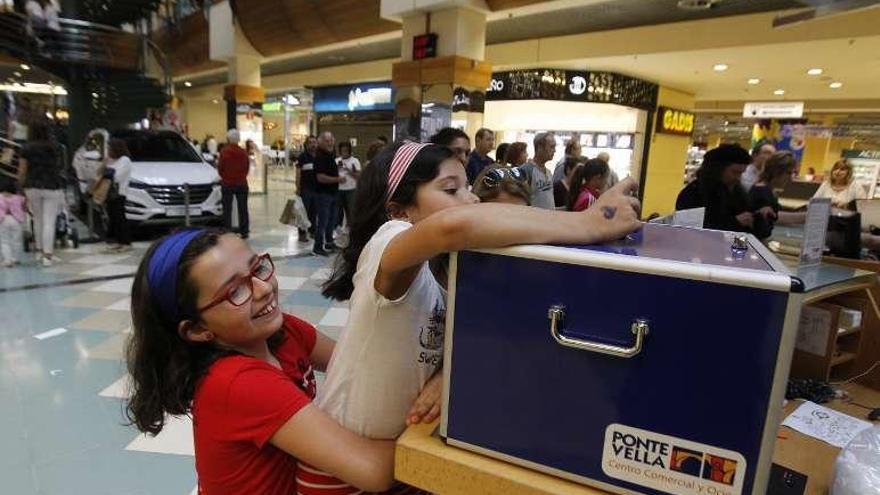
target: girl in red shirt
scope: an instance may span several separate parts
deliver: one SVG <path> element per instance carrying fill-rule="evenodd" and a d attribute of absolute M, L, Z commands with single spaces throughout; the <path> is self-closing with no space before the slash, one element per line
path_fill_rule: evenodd
<path fill-rule="evenodd" d="M 278 285 L 270 255 L 256 255 L 240 237 L 212 230 L 184 230 L 163 238 L 152 245 L 140 265 L 132 289 L 133 335 L 128 345 L 127 358 L 134 392 L 127 406 L 127 416 L 139 430 L 155 435 L 161 431 L 168 415 L 193 415 L 195 455 L 200 495 L 296 494 L 296 459 L 300 459 L 366 491 L 383 491 L 393 483 L 393 442 L 370 440 L 350 432 L 310 403 L 315 394 L 314 370 L 325 370 L 335 344 L 301 319 L 281 313 L 278 301 Z"/>
<path fill-rule="evenodd" d="M 584 211 L 594 204 L 601 194 L 609 173 L 609 166 L 605 161 L 598 159 L 591 159 L 574 171 L 569 189 L 569 198 L 568 211 Z"/>

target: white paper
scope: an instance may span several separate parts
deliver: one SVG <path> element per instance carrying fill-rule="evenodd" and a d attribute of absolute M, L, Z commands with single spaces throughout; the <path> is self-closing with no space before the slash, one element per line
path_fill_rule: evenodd
<path fill-rule="evenodd" d="M 811 306 L 803 306 L 801 313 L 796 343 L 796 349 L 816 355 L 821 356 L 825 356 L 827 352 L 829 333 L 831 329 L 831 324 L 832 316 L 830 311 L 824 309 Z"/>
<path fill-rule="evenodd" d="M 672 223 L 674 225 L 687 227 L 702 228 L 704 224 L 705 211 L 706 211 L 705 207 L 698 208 L 694 208 L 676 211 L 673 216 Z"/>
<path fill-rule="evenodd" d="M 839 448 L 844 448 L 857 434 L 873 425 L 870 423 L 807 401 L 798 408 L 783 421 L 782 425 L 823 441 Z"/>
<path fill-rule="evenodd" d="M 815 265 L 821 263 L 822 253 L 824 249 L 828 223 L 831 209 L 831 203 L 829 198 L 812 198 L 809 203 L 804 230 L 804 234 L 800 257 L 800 266 L 806 266 Z"/>

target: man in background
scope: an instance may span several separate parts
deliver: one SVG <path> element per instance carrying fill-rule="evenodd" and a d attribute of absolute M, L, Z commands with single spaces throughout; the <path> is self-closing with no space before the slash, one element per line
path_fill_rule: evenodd
<path fill-rule="evenodd" d="M 491 166 L 495 161 L 487 155 L 495 148 L 495 136 L 492 130 L 485 128 L 481 128 L 476 132 L 474 149 L 469 156 L 466 168 L 466 172 L 469 184 L 472 184 L 476 178 L 486 167 Z"/>
<path fill-rule="evenodd" d="M 533 141 L 536 156 L 522 168 L 529 182 L 531 194 L 531 206 L 547 209 L 555 209 L 552 175 L 546 165 L 553 158 L 556 148 L 556 139 L 553 133 L 542 132 L 536 135 Z"/>
<path fill-rule="evenodd" d="M 345 179 L 340 176 L 335 154 L 335 138 L 331 132 L 322 132 L 317 140 L 318 148 L 314 162 L 314 171 L 317 184 L 316 189 L 316 206 L 317 206 L 313 253 L 319 256 L 327 256 L 338 249 L 333 240 L 333 232 L 336 225 L 336 219 L 338 208 L 337 202 L 339 186 Z"/>
<path fill-rule="evenodd" d="M 605 152 L 600 152 L 596 157 L 609 165 L 609 173 L 606 182 L 604 190 L 608 190 L 615 185 L 620 181 L 619 177 L 612 167 L 610 165 L 610 157 L 609 153 Z"/>
<path fill-rule="evenodd" d="M 767 159 L 776 152 L 776 148 L 770 141 L 762 140 L 752 149 L 751 156 L 752 160 L 741 177 L 741 184 L 747 193 L 758 180 Z"/>
<path fill-rule="evenodd" d="M 230 129 L 227 133 L 227 145 L 223 147 L 217 162 L 217 169 L 221 179 L 221 187 L 224 225 L 227 229 L 232 230 L 232 203 L 234 198 L 237 204 L 239 228 L 238 232 L 242 238 L 247 239 L 249 235 L 248 189 L 247 176 L 249 169 L 249 161 L 247 153 L 239 144 L 240 136 L 238 129 Z"/>
<path fill-rule="evenodd" d="M 430 143 L 446 147 L 450 149 L 454 154 L 456 159 L 465 167 L 468 161 L 468 155 L 470 151 L 470 139 L 467 134 L 459 129 L 447 127 L 439 131 L 430 138 Z"/>

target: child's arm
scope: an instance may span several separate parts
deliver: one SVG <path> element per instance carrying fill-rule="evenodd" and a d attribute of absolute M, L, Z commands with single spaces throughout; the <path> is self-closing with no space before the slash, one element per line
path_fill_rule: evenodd
<path fill-rule="evenodd" d="M 336 341 L 325 335 L 321 331 L 316 331 L 316 342 L 311 354 L 310 359 L 314 369 L 320 371 L 326 371 L 333 353 L 336 343 Z"/>
<path fill-rule="evenodd" d="M 394 455 L 394 442 L 390 440 L 373 440 L 362 437 L 343 427 L 312 403 L 299 411 L 280 428 L 270 439 L 270 443 L 296 458 L 321 470 L 332 474 L 336 477 L 362 490 L 370 492 L 380 492 L 389 489 L 393 483 Z"/>
<path fill-rule="evenodd" d="M 592 207 L 582 212 L 564 212 L 497 203 L 462 206 L 442 210 L 417 223 L 391 240 L 383 253 L 374 285 L 378 292 L 389 299 L 397 299 L 405 294 L 418 273 L 421 264 L 439 254 L 469 249 L 505 247 L 520 244 L 564 243 L 593 243 L 618 239 L 636 230 L 641 224 L 638 217 L 639 199 L 629 195 L 637 190 L 637 182 L 626 178 L 600 197 Z"/>

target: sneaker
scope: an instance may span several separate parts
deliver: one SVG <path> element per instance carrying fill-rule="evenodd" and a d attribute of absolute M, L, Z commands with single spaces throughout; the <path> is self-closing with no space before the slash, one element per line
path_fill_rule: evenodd
<path fill-rule="evenodd" d="M 34 255 L 36 261 L 40 261 L 43 257 L 43 253 L 40 251 L 36 251 L 35 250 Z"/>
<path fill-rule="evenodd" d="M 48 256 L 42 258 L 41 263 L 43 267 L 50 267 L 53 265 L 53 261 Z"/>
<path fill-rule="evenodd" d="M 313 254 L 317 256 L 327 257 L 331 254 L 330 253 L 323 249 L 319 247 L 315 247 L 312 252 Z"/>
<path fill-rule="evenodd" d="M 325 251 L 330 252 L 334 252 L 339 251 L 339 248 L 335 243 L 331 242 L 329 243 L 325 243 L 324 248 Z"/>
<path fill-rule="evenodd" d="M 308 232 L 304 230 L 298 230 L 298 242 L 302 242 L 304 243 L 309 241 L 309 239 Z"/>

